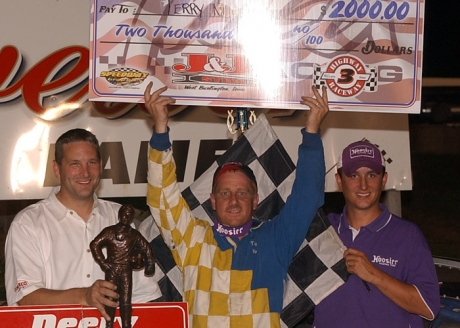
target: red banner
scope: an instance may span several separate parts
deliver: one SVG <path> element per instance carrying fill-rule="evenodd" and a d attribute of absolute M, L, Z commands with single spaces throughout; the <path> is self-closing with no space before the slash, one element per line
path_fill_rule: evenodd
<path fill-rule="evenodd" d="M 60 305 L 58 306 L 38 306 L 28 307 L 20 306 L 0 308 L 0 321 L 2 327 L 29 328 L 68 328 L 72 327 L 85 328 L 105 328 L 106 322 L 97 309 L 90 307 L 85 307 L 78 305 Z M 187 303 L 183 302 L 175 303 L 171 302 L 163 303 L 133 304 L 132 319 L 132 328 L 149 328 L 153 326 L 156 328 L 188 328 L 188 312 Z M 119 310 L 117 309 L 114 322 L 114 328 L 121 328 L 121 320 Z"/>

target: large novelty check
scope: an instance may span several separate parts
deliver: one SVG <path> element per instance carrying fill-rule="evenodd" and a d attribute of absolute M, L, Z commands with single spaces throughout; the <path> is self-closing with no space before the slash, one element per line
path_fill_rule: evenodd
<path fill-rule="evenodd" d="M 301 96 L 311 94 L 310 86 L 327 86 L 332 110 L 418 113 L 420 108 L 420 94 L 424 0 L 397 1 L 381 0 L 173 0 L 151 1 L 93 0 L 90 54 L 90 101 L 142 102 L 144 88 L 152 80 L 156 89 L 164 85 L 169 89 L 163 94 L 176 98 L 177 104 L 192 105 L 307 109 L 299 103 Z"/>

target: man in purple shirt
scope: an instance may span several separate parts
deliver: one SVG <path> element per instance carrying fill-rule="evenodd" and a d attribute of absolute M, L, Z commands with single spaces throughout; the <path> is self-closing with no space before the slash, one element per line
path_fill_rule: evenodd
<path fill-rule="evenodd" d="M 344 149 L 339 160 L 336 181 L 344 196 L 346 204 L 342 213 L 327 216 L 347 249 L 344 254 L 348 271 L 351 275 L 346 283 L 325 299 L 315 308 L 314 328 L 378 327 L 423 327 L 423 318 L 433 320 L 440 307 L 440 299 L 438 281 L 431 253 L 424 237 L 416 225 L 389 212 L 384 205 L 379 203 L 380 196 L 385 187 L 387 176 L 384 159 L 376 146 L 367 142 L 359 141 L 351 144 Z"/>

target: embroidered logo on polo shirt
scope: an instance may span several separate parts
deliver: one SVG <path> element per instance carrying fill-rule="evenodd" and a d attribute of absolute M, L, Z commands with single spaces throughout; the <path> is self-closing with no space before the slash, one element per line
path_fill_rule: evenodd
<path fill-rule="evenodd" d="M 397 264 L 399 260 L 393 259 L 392 257 L 388 258 L 386 258 L 379 256 L 374 255 L 374 257 L 372 261 L 374 263 L 385 266 L 396 267 Z"/>
<path fill-rule="evenodd" d="M 224 235 L 229 236 L 237 236 L 242 233 L 243 228 L 235 228 L 235 227 L 227 229 L 221 224 L 217 222 L 217 226 L 216 231 Z"/>
<path fill-rule="evenodd" d="M 17 293 L 18 292 L 29 284 L 28 283 L 27 281 L 18 281 L 18 282 L 14 290 Z"/>

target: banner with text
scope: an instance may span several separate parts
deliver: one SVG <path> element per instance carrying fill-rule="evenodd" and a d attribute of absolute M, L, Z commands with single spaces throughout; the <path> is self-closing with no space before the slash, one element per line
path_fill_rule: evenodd
<path fill-rule="evenodd" d="M 2 157 L 0 164 L 0 200 L 44 199 L 49 195 L 53 187 L 59 183 L 53 172 L 54 144 L 60 135 L 70 129 L 78 127 L 88 129 L 96 135 L 101 145 L 103 168 L 100 185 L 97 192 L 100 197 L 146 197 L 147 147 L 152 131 L 153 120 L 147 116 L 142 103 L 88 101 L 89 67 L 90 2 L 70 1 L 50 1 L 18 0 L 4 2 L 2 9 L 7 14 L 0 22 L 0 30 L 11 31 L 2 35 L 3 46 L 0 50 L 0 150 Z M 326 192 L 339 191 L 334 176 L 339 153 L 350 142 L 365 139 L 377 144 L 385 154 L 389 176 L 387 189 L 411 190 L 412 184 L 408 118 L 408 114 L 371 112 L 333 111 L 328 115 L 321 128 L 327 165 Z M 237 137 L 228 130 L 228 108 L 212 106 L 193 106 L 179 105 L 170 107 L 170 135 L 174 145 L 179 181 L 183 189 L 193 183 L 212 163 L 215 159 L 229 148 Z M 257 116 L 264 113 L 293 161 L 297 161 L 297 149 L 301 139 L 300 129 L 305 125 L 305 112 L 285 109 L 258 108 L 254 111 Z M 310 95 L 312 90 L 305 90 L 305 95 Z M 19 12 L 16 7 L 28 9 Z M 237 128 L 236 120 L 231 129 Z M 155 1 L 150 1 L 151 5 L 157 5 Z"/>
<path fill-rule="evenodd" d="M 423 22 L 424 12 L 423 0 L 392 1 L 374 0 L 257 0 L 247 1 L 225 0 L 218 1 L 206 0 L 130 1 L 116 0 L 112 1 L 92 0 L 90 44 L 90 101 L 142 102 L 145 86 L 152 81 L 155 89 L 165 85 L 169 88 L 164 94 L 176 98 L 177 104 L 223 106 L 307 109 L 298 102 L 311 86 L 327 86 L 332 110 L 416 113 L 420 112 L 420 100 Z"/>
<path fill-rule="evenodd" d="M 2 323 L 2 327 L 29 328 L 39 328 L 88 327 L 101 328 L 106 327 L 106 322 L 100 313 L 96 308 L 86 307 L 78 305 L 61 305 L 55 306 L 0 307 L 0 320 Z M 133 328 L 148 328 L 152 327 L 161 328 L 188 328 L 188 312 L 187 303 L 181 302 L 169 303 L 166 302 L 162 303 L 133 304 L 131 323 Z M 118 328 L 122 326 L 119 310 L 117 309 L 114 320 L 114 328 Z"/>

